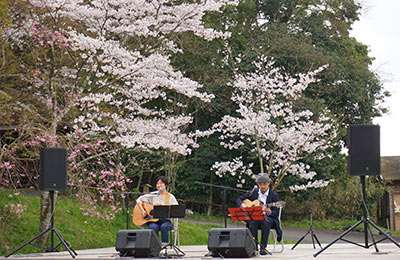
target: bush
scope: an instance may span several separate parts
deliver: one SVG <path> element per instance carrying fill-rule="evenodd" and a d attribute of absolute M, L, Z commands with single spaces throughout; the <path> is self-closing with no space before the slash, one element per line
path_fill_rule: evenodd
<path fill-rule="evenodd" d="M 286 207 L 283 216 L 285 220 L 300 220 L 309 218 L 311 203 L 311 195 L 313 191 L 315 195 L 314 204 L 314 218 L 322 221 L 347 220 L 359 220 L 363 215 L 362 188 L 360 177 L 353 176 L 343 173 L 326 187 L 318 190 L 309 190 L 287 195 L 286 201 L 287 205 L 296 205 L 292 207 Z M 377 214 L 379 202 L 383 198 L 384 192 L 388 189 L 384 181 L 374 176 L 366 177 L 366 201 L 371 220 L 377 222 Z"/>

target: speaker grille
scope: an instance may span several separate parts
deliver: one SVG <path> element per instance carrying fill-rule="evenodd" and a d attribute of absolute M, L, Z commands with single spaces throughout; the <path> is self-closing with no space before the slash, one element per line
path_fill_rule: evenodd
<path fill-rule="evenodd" d="M 62 148 L 42 148 L 40 154 L 40 189 L 48 191 L 53 190 L 61 191 L 66 190 L 67 166 L 67 150 Z"/>
<path fill-rule="evenodd" d="M 154 230 L 150 229 L 146 229 L 142 230 L 119 230 L 117 234 L 116 249 L 121 256 L 147 257 L 158 257 L 159 253 L 161 250 L 161 243 L 159 239 Z"/>
<path fill-rule="evenodd" d="M 380 153 L 380 127 L 377 125 L 350 125 L 347 132 L 347 140 L 349 148 L 348 167 L 348 174 L 358 176 L 371 175 L 380 175 L 381 170 Z"/>
<path fill-rule="evenodd" d="M 251 232 L 246 228 L 212 228 L 209 232 L 208 246 L 208 250 L 212 252 L 216 255 L 220 254 L 225 257 L 239 258 L 250 257 L 254 255 L 256 251 L 256 246 L 255 242 L 252 237 Z"/>

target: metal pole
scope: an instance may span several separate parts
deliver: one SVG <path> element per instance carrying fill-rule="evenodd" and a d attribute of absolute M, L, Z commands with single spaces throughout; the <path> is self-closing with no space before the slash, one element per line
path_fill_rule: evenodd
<path fill-rule="evenodd" d="M 53 252 L 54 250 L 54 190 L 50 190 L 51 207 L 51 245 L 50 252 Z"/>
<path fill-rule="evenodd" d="M 368 214 L 365 202 L 366 194 L 366 184 L 365 177 L 363 174 L 361 177 L 360 175 L 362 187 L 363 211 L 364 215 L 364 231 L 365 243 L 365 247 L 367 248 L 369 247 L 368 238 L 368 221 L 366 221 L 368 218 Z"/>
<path fill-rule="evenodd" d="M 129 228 L 129 206 L 130 194 L 126 194 L 125 200 L 126 214 L 126 227 L 128 231 Z"/>
<path fill-rule="evenodd" d="M 246 190 L 234 188 L 229 187 L 225 186 L 217 185 L 208 183 L 198 182 L 200 181 L 195 181 L 195 183 L 199 184 L 214 187 L 223 189 L 222 190 L 223 210 L 224 218 L 224 225 L 225 229 L 227 226 L 227 222 L 226 215 L 227 217 L 226 206 L 226 192 L 227 190 L 231 190 L 243 192 L 248 192 L 248 190 Z"/>
<path fill-rule="evenodd" d="M 226 189 L 223 189 L 223 206 L 224 222 L 224 227 L 227 228 L 227 220 L 226 215 L 227 217 L 226 210 Z"/>

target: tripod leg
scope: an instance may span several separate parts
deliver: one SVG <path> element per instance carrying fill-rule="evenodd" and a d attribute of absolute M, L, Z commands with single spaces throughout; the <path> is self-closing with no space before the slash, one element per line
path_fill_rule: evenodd
<path fill-rule="evenodd" d="M 313 248 L 316 249 L 315 243 L 314 236 L 313 232 L 311 230 L 311 234 L 310 232 L 313 245 Z"/>
<path fill-rule="evenodd" d="M 320 247 L 322 249 L 321 243 L 319 241 L 317 237 L 313 232 L 312 235 L 313 236 Z"/>
<path fill-rule="evenodd" d="M 396 241 L 389 235 L 384 231 L 381 229 L 374 223 L 368 219 L 367 221 L 377 230 L 382 234 L 388 239 L 392 242 L 397 246 L 400 248 L 400 244 Z"/>
<path fill-rule="evenodd" d="M 60 232 L 55 228 L 54 227 L 54 231 L 59 239 L 60 239 L 61 242 L 67 250 L 73 259 L 74 258 L 76 258 L 74 257 L 78 254 L 70 247 L 62 236 Z"/>
<path fill-rule="evenodd" d="M 371 229 L 369 225 L 368 224 L 368 218 L 364 223 L 365 226 L 370 236 L 373 243 L 371 244 L 375 246 L 374 247 L 376 251 L 377 254 L 379 251 Z M 367 246 L 368 249 L 370 245 L 369 244 L 365 245 Z"/>
<path fill-rule="evenodd" d="M 173 245 L 173 248 L 178 256 L 183 256 L 186 254 L 184 252 L 177 247 Z"/>
<path fill-rule="evenodd" d="M 359 221 L 351 227 L 344 232 L 337 238 L 329 244 L 323 248 L 315 254 L 312 256 L 316 257 L 321 253 L 331 246 L 333 244 L 339 240 L 346 235 L 356 227 L 362 223 L 364 221 L 362 220 Z"/>
<path fill-rule="evenodd" d="M 15 253 L 24 247 L 44 234 L 50 231 L 51 229 L 52 228 L 48 228 L 48 229 L 40 233 L 34 237 L 30 240 L 25 243 L 21 246 L 13 251 L 4 257 L 6 258 Z"/>
<path fill-rule="evenodd" d="M 291 249 L 292 250 L 307 236 L 309 231 L 307 231 L 307 232 L 304 236 L 299 239 Z"/>

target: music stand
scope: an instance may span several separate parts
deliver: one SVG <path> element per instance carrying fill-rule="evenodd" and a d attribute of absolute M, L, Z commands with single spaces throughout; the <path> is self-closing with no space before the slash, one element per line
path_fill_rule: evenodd
<path fill-rule="evenodd" d="M 258 207 L 235 208 L 228 208 L 231 217 L 234 222 L 239 221 L 244 221 L 261 220 L 265 220 L 265 216 L 264 214 L 261 206 L 256 206 Z"/>
<path fill-rule="evenodd" d="M 154 206 L 154 215 L 153 213 L 154 218 L 162 219 L 177 218 L 184 218 L 185 216 L 185 205 L 161 205 L 157 206 Z M 169 255 L 168 254 L 168 248 L 172 249 L 175 251 L 176 255 L 170 255 L 170 256 L 175 257 L 181 257 L 185 255 L 186 254 L 182 251 L 172 243 L 172 238 L 171 227 L 169 230 L 169 242 L 165 247 L 164 245 L 163 249 L 166 249 L 166 253 L 165 257 L 167 258 Z"/>

